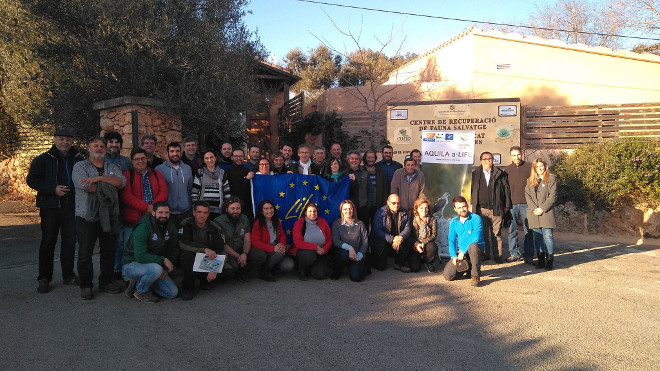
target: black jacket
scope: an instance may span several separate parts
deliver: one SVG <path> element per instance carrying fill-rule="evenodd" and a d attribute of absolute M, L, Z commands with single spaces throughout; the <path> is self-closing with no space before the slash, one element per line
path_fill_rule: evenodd
<path fill-rule="evenodd" d="M 379 208 L 385 205 L 390 189 L 385 172 L 379 166 L 375 166 L 376 185 L 374 202 L 374 206 Z M 358 183 L 358 194 L 356 207 L 364 207 L 368 206 L 368 192 L 367 188 L 368 182 L 368 170 L 364 166 L 360 168 L 357 181 Z"/>
<path fill-rule="evenodd" d="M 57 149 L 54 144 L 49 150 L 33 159 L 30 166 L 26 181 L 29 187 L 37 191 L 36 202 L 36 206 L 40 208 L 57 208 L 64 206 L 64 202 L 69 203 L 73 206 L 75 202 L 74 189 L 71 176 L 74 164 L 83 159 L 77 149 L 71 148 L 65 158 Z M 69 184 L 61 180 L 58 183 L 58 173 L 60 169 L 60 164 L 64 165 L 66 163 L 68 166 Z M 60 197 L 55 194 L 55 188 L 59 185 L 67 185 L 71 187 L 68 196 Z"/>
<path fill-rule="evenodd" d="M 493 207 L 493 214 L 496 216 L 503 216 L 505 212 L 505 208 L 510 210 L 512 206 L 510 190 L 507 173 L 498 168 L 493 166 L 491 174 L 491 182 L 494 182 L 493 187 L 492 201 Z M 472 173 L 471 198 L 471 202 L 472 212 L 481 215 L 478 202 L 479 187 L 480 181 L 484 174 L 482 166 L 478 166 Z"/>

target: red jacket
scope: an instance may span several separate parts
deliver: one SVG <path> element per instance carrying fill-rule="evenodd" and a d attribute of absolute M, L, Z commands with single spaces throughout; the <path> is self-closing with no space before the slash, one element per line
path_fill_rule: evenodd
<path fill-rule="evenodd" d="M 302 231 L 303 226 L 306 218 L 302 217 L 294 224 L 293 233 L 293 244 L 288 252 L 292 255 L 295 256 L 298 249 L 311 250 L 316 250 L 317 246 L 316 244 L 304 241 L 304 237 Z M 325 237 L 325 243 L 323 247 L 322 247 L 326 254 L 332 245 L 332 236 L 330 228 L 326 220 L 322 218 L 318 217 L 317 222 L 318 225 Z"/>
<path fill-rule="evenodd" d="M 134 168 L 122 172 L 128 182 L 121 192 L 121 201 L 124 206 L 122 215 L 125 223 L 137 223 L 142 215 L 147 209 L 149 204 L 142 200 L 143 192 L 143 188 L 142 177 Z M 153 196 L 153 200 L 152 204 L 158 201 L 167 201 L 168 197 L 168 189 L 164 179 L 159 171 L 149 169 L 148 172 L 149 181 L 152 189 Z M 133 182 L 130 184 L 130 171 L 134 172 Z"/>
<path fill-rule="evenodd" d="M 270 235 L 267 226 L 261 227 L 257 218 L 254 223 L 251 232 L 251 242 L 252 246 L 264 251 L 271 254 L 274 250 L 274 245 L 270 245 Z M 286 237 L 281 223 L 279 223 L 277 230 L 277 241 L 279 244 L 286 245 Z"/>

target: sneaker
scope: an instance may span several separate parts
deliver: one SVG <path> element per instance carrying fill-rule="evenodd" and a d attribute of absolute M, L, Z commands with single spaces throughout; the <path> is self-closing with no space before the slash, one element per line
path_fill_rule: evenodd
<path fill-rule="evenodd" d="M 136 291 L 136 284 L 137 280 L 133 279 L 131 279 L 125 292 L 125 296 L 128 298 L 133 298 Z"/>
<path fill-rule="evenodd" d="M 200 289 L 207 291 L 212 290 L 214 286 L 213 283 L 206 281 L 204 281 L 200 283 Z"/>
<path fill-rule="evenodd" d="M 504 261 L 503 260 L 501 257 L 495 257 L 494 260 L 496 264 L 503 264 Z"/>
<path fill-rule="evenodd" d="M 409 267 L 405 266 L 400 266 L 400 271 L 403 273 L 408 273 L 412 270 Z"/>
<path fill-rule="evenodd" d="M 192 300 L 194 295 L 192 290 L 184 290 L 181 296 L 182 300 Z"/>
<path fill-rule="evenodd" d="M 509 256 L 506 260 L 506 262 L 511 263 L 521 260 L 521 258 L 519 257 Z"/>
<path fill-rule="evenodd" d="M 395 263 L 393 266 L 394 271 L 395 270 L 399 270 L 399 271 L 401 270 L 401 266 L 399 266 L 399 265 Z"/>
<path fill-rule="evenodd" d="M 81 298 L 84 300 L 90 300 L 94 298 L 93 291 L 91 287 L 84 287 L 86 288 L 81 288 Z"/>
<path fill-rule="evenodd" d="M 248 277 L 247 273 L 243 270 L 238 270 L 236 273 L 236 275 L 237 279 L 241 282 L 246 282 L 248 281 Z"/>
<path fill-rule="evenodd" d="M 471 278 L 471 283 L 470 281 L 471 286 L 478 287 L 480 284 L 480 277 L 478 276 L 476 276 Z"/>
<path fill-rule="evenodd" d="M 150 291 L 144 292 L 146 293 L 141 293 L 137 291 L 134 292 L 134 297 L 140 301 L 144 303 L 154 303 L 158 302 L 159 299 Z"/>
<path fill-rule="evenodd" d="M 298 271 L 298 276 L 299 280 L 304 281 L 308 281 L 309 278 L 306 272 L 302 271 Z"/>
<path fill-rule="evenodd" d="M 50 292 L 49 291 L 49 280 L 45 279 L 39 279 L 38 282 L 38 287 L 37 289 L 38 293 L 42 294 Z"/>
<path fill-rule="evenodd" d="M 276 280 L 270 270 L 265 270 L 259 273 L 261 274 L 259 275 L 260 279 L 261 279 L 268 282 L 275 282 Z"/>
<path fill-rule="evenodd" d="M 104 292 L 116 294 L 120 293 L 124 290 L 113 282 L 108 283 L 103 285 L 99 285 L 98 291 L 100 292 Z"/>
<path fill-rule="evenodd" d="M 429 273 L 436 273 L 436 269 L 434 264 L 432 263 L 434 262 L 428 263 L 429 262 L 425 263 L 426 268 Z"/>
<path fill-rule="evenodd" d="M 529 265 L 534 266 L 535 264 L 533 260 L 534 259 L 529 258 L 525 258 L 524 261 L 525 264 Z"/>
<path fill-rule="evenodd" d="M 80 281 L 78 276 L 75 275 L 67 278 L 65 278 L 63 280 L 63 284 L 66 285 L 71 285 L 76 286 L 80 285 Z"/>

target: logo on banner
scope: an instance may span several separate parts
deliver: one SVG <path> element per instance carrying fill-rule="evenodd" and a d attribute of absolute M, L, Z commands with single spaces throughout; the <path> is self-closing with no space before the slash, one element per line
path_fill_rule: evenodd
<path fill-rule="evenodd" d="M 445 140 L 453 140 L 453 134 L 448 133 L 446 134 L 445 135 Z"/>

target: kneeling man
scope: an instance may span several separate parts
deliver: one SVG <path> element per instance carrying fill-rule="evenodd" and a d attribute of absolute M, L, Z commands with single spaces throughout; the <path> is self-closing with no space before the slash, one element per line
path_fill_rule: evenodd
<path fill-rule="evenodd" d="M 196 201 L 193 206 L 193 217 L 186 218 L 181 222 L 179 232 L 179 244 L 182 252 L 180 264 L 184 272 L 184 277 L 182 283 L 182 300 L 190 300 L 194 297 L 195 280 L 200 280 L 200 289 L 209 290 L 213 288 L 213 283 L 219 274 L 212 272 L 206 273 L 194 271 L 194 266 L 195 258 L 197 253 L 204 253 L 211 259 L 215 259 L 218 254 L 225 254 L 226 248 L 225 238 L 222 232 L 221 226 L 217 223 L 209 219 L 210 211 L 210 204 L 205 201 Z M 229 270 L 226 260 L 222 273 L 223 276 L 233 275 L 233 270 Z"/>
<path fill-rule="evenodd" d="M 123 251 L 122 264 L 122 274 L 125 280 L 130 280 L 129 285 L 125 293 L 127 297 L 134 297 L 145 303 L 155 303 L 159 299 L 152 293 L 152 289 L 159 297 L 170 298 L 175 298 L 178 293 L 177 287 L 168 274 L 172 272 L 179 253 L 177 232 L 173 223 L 169 220 L 170 208 L 166 201 L 159 201 L 153 204 L 152 215 L 144 215 L 136 226 Z"/>
<path fill-rule="evenodd" d="M 481 267 L 485 246 L 483 235 L 483 224 L 480 216 L 468 211 L 468 205 L 466 199 L 462 196 L 456 196 L 452 201 L 455 210 L 458 215 L 451 220 L 449 229 L 448 238 L 449 250 L 451 259 L 445 266 L 443 274 L 446 280 L 450 281 L 454 280 L 459 273 L 456 266 L 464 260 L 471 266 L 471 272 L 468 270 L 466 274 L 471 277 L 471 286 L 478 286 L 480 282 Z"/>
<path fill-rule="evenodd" d="M 407 211 L 400 208 L 400 200 L 398 195 L 394 194 L 390 194 L 387 200 L 387 204 L 376 211 L 373 220 L 373 224 L 370 236 L 371 251 L 370 260 L 373 267 L 378 270 L 385 270 L 387 266 L 387 259 L 389 254 L 392 250 L 396 251 L 394 269 L 403 272 L 419 272 L 421 265 L 421 259 L 420 261 L 417 254 L 412 254 L 411 228 L 409 221 L 409 215 Z"/>

